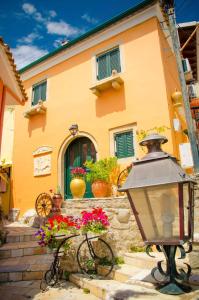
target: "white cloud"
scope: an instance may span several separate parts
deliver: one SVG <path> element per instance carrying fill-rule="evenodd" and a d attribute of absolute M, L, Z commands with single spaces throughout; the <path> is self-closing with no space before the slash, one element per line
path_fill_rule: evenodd
<path fill-rule="evenodd" d="M 41 13 L 39 12 L 35 12 L 33 16 L 34 19 L 39 22 L 45 22 L 46 20 L 47 19 L 43 18 Z"/>
<path fill-rule="evenodd" d="M 83 32 L 81 29 L 74 27 L 67 23 L 62 20 L 58 21 L 60 22 L 48 22 L 47 25 L 47 32 L 51 34 L 55 34 L 65 36 L 74 36 L 79 34 Z"/>
<path fill-rule="evenodd" d="M 30 17 L 33 19 L 37 22 L 36 27 L 38 30 L 43 28 L 38 26 L 41 26 L 39 25 L 45 26 L 46 29 L 48 34 L 54 34 L 59 35 L 65 37 L 67 37 L 76 36 L 85 32 L 81 29 L 73 26 L 69 24 L 62 20 L 56 21 L 52 21 L 52 18 L 56 17 L 57 15 L 56 11 L 52 10 L 46 11 L 42 14 L 37 10 L 35 6 L 30 3 L 24 3 L 22 6 L 23 11 L 25 12 L 24 16 L 30 18 Z M 19 43 L 32 43 L 35 38 L 36 38 L 36 34 L 31 34 L 18 40 Z M 94 22 L 94 19 L 90 18 L 90 22 Z M 55 47 L 57 46 L 57 42 L 55 42 Z M 89 18 L 88 14 L 86 18 Z"/>
<path fill-rule="evenodd" d="M 98 22 L 98 20 L 93 17 L 90 17 L 86 12 L 85 14 L 80 17 L 85 20 L 89 23 L 93 24 L 97 24 Z"/>
<path fill-rule="evenodd" d="M 24 3 L 22 6 L 22 8 L 26 15 L 30 15 L 38 22 L 45 23 L 52 18 L 54 18 L 57 14 L 54 10 L 46 11 L 45 14 L 48 17 L 45 17 L 37 10 L 35 6 L 30 3 Z"/>
<path fill-rule="evenodd" d="M 25 3 L 22 5 L 22 9 L 23 9 L 25 13 L 30 14 L 30 15 L 36 12 L 36 8 L 34 7 L 35 6 L 29 3 Z"/>
<path fill-rule="evenodd" d="M 18 43 L 22 43 L 31 44 L 35 39 L 39 39 L 43 38 L 42 36 L 35 32 L 33 32 L 29 34 L 28 35 L 17 40 Z"/>
<path fill-rule="evenodd" d="M 12 52 L 18 69 L 19 69 L 27 65 L 41 57 L 48 53 L 48 51 L 44 49 L 40 49 L 39 47 L 31 45 L 17 45 L 16 48 L 11 49 Z"/>
<path fill-rule="evenodd" d="M 52 10 L 49 11 L 49 16 L 53 18 L 57 16 L 57 15 L 56 11 Z"/>

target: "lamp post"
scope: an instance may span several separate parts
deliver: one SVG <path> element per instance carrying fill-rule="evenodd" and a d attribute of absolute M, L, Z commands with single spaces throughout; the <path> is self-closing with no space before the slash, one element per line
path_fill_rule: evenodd
<path fill-rule="evenodd" d="M 192 289 L 183 283 L 183 281 L 188 281 L 191 271 L 191 267 L 186 263 L 187 271 L 177 269 L 175 259 L 177 248 L 181 254 L 180 258 L 184 258 L 187 252 L 191 251 L 191 244 L 193 236 L 193 217 L 194 195 L 194 186 L 195 182 L 190 178 L 178 164 L 175 158 L 162 151 L 161 145 L 167 142 L 166 138 L 157 134 L 151 134 L 141 141 L 139 145 L 147 147 L 148 153 L 140 160 L 135 162 L 131 171 L 126 181 L 120 190 L 126 192 L 144 243 L 147 245 L 146 251 L 149 256 L 149 249 L 151 245 L 155 245 L 158 251 L 164 253 L 166 260 L 166 270 L 162 266 L 162 261 L 157 263 L 157 267 L 152 270 L 151 275 L 158 281 L 157 275 L 161 276 L 161 282 L 158 290 L 163 293 L 176 295 L 188 292 Z M 189 248 L 186 253 L 183 244 L 188 243 Z"/>

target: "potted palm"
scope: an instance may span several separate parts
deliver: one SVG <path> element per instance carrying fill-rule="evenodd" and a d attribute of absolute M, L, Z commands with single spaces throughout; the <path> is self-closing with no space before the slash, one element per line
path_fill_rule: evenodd
<path fill-rule="evenodd" d="M 95 198 L 100 197 L 107 197 L 109 193 L 110 189 L 110 175 L 112 171 L 117 165 L 117 158 L 115 157 L 109 157 L 111 158 L 107 158 L 99 160 L 95 162 L 91 161 L 87 161 L 86 160 L 85 165 L 88 170 L 87 174 L 86 175 L 86 180 L 91 183 L 91 189 L 93 194 Z"/>

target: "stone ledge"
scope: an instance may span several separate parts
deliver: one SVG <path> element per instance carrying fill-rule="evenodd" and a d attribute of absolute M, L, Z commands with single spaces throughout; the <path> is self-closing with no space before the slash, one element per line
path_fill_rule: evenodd
<path fill-rule="evenodd" d="M 88 204 L 88 201 L 92 201 L 93 203 L 101 201 L 107 201 L 105 202 L 116 201 L 126 201 L 128 204 L 128 198 L 126 196 L 123 196 L 119 197 L 114 197 L 98 198 L 91 198 L 75 199 L 65 199 L 62 205 L 62 208 L 65 208 L 67 206 L 71 207 L 71 203 L 73 206 L 73 201 L 75 206 L 78 203 Z"/>

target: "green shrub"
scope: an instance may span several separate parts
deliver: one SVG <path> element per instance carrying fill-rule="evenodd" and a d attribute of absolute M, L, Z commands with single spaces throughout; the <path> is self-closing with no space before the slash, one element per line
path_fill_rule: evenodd
<path fill-rule="evenodd" d="M 124 258 L 122 257 L 115 257 L 114 260 L 114 264 L 116 265 L 120 265 L 125 263 Z"/>
<path fill-rule="evenodd" d="M 145 248 L 146 250 L 145 246 L 140 247 L 138 246 L 131 246 L 130 249 L 131 252 L 145 252 Z"/>
<path fill-rule="evenodd" d="M 91 161 L 86 161 L 84 165 L 85 165 L 85 167 L 89 169 L 89 170 L 86 175 L 86 180 L 91 183 L 97 180 L 102 180 L 106 182 L 109 182 L 110 180 L 110 176 L 111 172 L 117 165 L 117 158 L 115 157 L 109 157 L 111 158 L 107 158 L 99 160 L 95 162 Z"/>
<path fill-rule="evenodd" d="M 91 291 L 87 288 L 83 288 L 83 291 L 85 294 L 89 294 L 90 292 Z"/>

